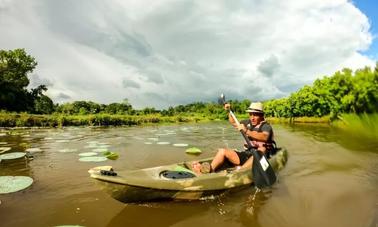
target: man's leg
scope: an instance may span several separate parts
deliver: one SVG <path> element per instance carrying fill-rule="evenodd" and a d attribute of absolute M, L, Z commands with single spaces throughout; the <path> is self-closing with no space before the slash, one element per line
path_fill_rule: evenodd
<path fill-rule="evenodd" d="M 222 149 L 218 149 L 218 151 L 216 155 L 212 161 L 211 166 L 212 170 L 215 171 L 217 167 L 218 167 L 227 159 L 232 163 L 236 165 L 238 165 L 240 164 L 240 160 L 235 150 L 220 148 Z"/>
<path fill-rule="evenodd" d="M 253 164 L 253 156 L 251 156 L 242 166 L 242 168 L 251 168 Z"/>

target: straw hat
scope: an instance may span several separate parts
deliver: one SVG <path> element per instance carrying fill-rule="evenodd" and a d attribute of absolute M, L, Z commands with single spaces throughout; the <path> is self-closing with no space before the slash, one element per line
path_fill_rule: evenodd
<path fill-rule="evenodd" d="M 252 102 L 246 111 L 246 112 L 251 113 L 262 113 L 262 114 L 264 113 L 263 108 L 263 104 L 260 102 Z"/>

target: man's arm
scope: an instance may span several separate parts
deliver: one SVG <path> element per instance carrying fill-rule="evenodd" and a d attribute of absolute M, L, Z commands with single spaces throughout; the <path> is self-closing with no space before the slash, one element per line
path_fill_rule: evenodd
<path fill-rule="evenodd" d="M 264 131 L 260 132 L 247 130 L 246 133 L 246 135 L 254 139 L 255 140 L 263 142 L 267 142 L 269 138 L 269 134 L 270 135 L 268 131 Z"/>

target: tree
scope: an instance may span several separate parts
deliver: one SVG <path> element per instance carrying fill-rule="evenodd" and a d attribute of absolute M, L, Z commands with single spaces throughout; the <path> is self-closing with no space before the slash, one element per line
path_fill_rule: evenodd
<path fill-rule="evenodd" d="M 26 88 L 29 84 L 28 74 L 33 72 L 37 64 L 33 56 L 27 55 L 24 49 L 17 49 L 8 51 L 0 50 L 0 109 L 19 112 L 22 111 L 26 111 L 32 113 L 37 113 L 48 114 L 54 112 L 54 104 L 50 98 L 43 94 L 48 88 L 44 85 L 40 85 L 36 88 L 30 90 L 29 92 Z"/>
<path fill-rule="evenodd" d="M 28 92 L 26 88 L 29 84 L 29 80 L 27 74 L 33 71 L 37 64 L 34 58 L 29 55 L 27 55 L 24 49 L 17 49 L 8 51 L 0 50 L 0 109 L 4 109 L 12 111 L 32 111 L 34 107 L 32 96 Z"/>

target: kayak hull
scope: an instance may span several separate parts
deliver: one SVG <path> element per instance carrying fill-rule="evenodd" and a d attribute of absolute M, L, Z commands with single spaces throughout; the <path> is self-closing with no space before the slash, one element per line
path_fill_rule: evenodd
<path fill-rule="evenodd" d="M 90 177 L 96 180 L 96 183 L 113 198 L 124 203 L 139 203 L 160 200 L 198 200 L 219 195 L 227 191 L 231 191 L 249 186 L 254 183 L 251 169 L 244 169 L 237 170 L 234 168 L 229 168 L 218 172 L 198 175 L 190 178 L 174 179 L 164 177 L 162 173 L 166 171 L 183 171 L 193 173 L 190 169 L 191 162 L 183 162 L 175 164 L 137 170 L 132 170 L 118 171 L 116 176 L 105 175 L 101 173 L 104 170 L 108 171 L 113 169 L 111 166 L 103 166 L 95 167 L 89 170 Z M 287 161 L 287 153 L 286 149 L 280 149 L 269 161 L 275 171 L 282 169 Z M 211 162 L 212 158 L 200 160 L 198 162 Z"/>

